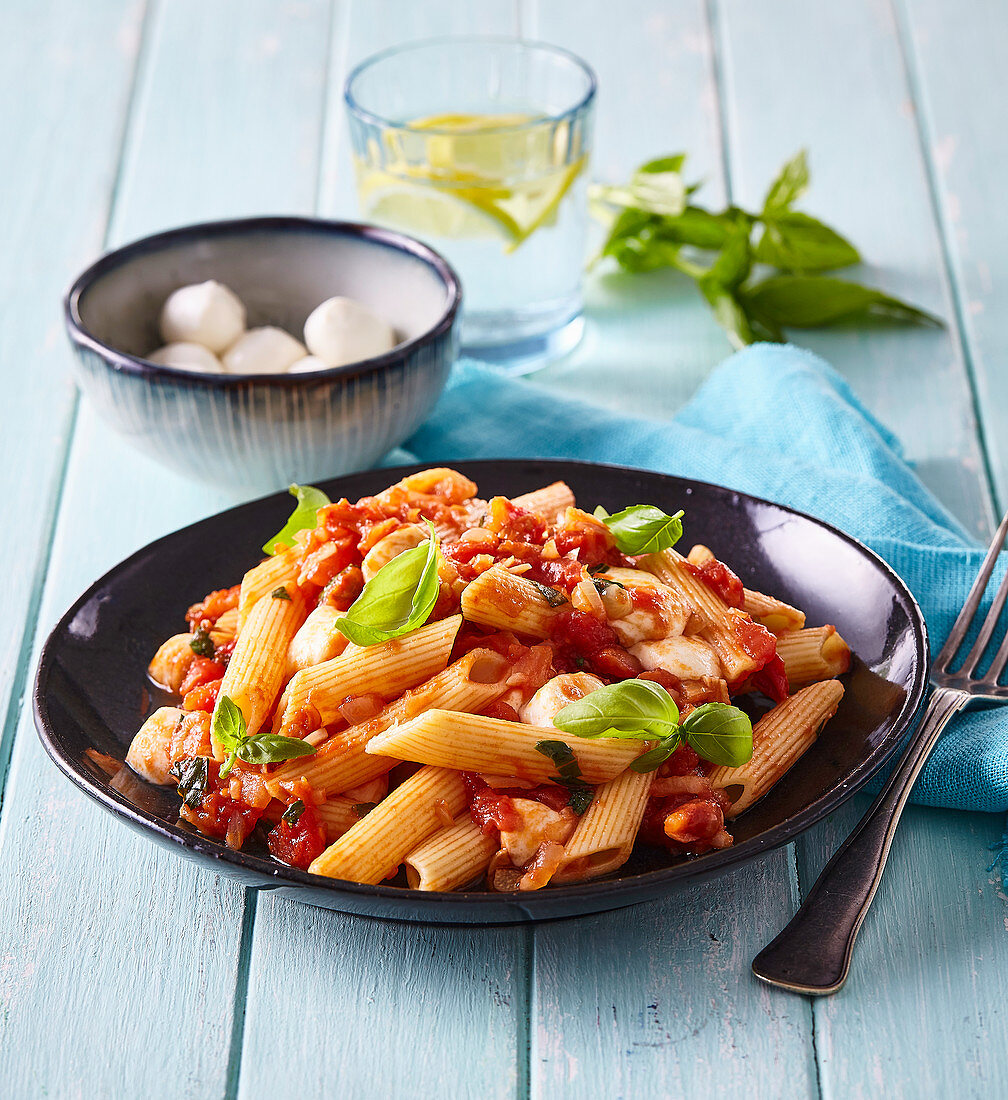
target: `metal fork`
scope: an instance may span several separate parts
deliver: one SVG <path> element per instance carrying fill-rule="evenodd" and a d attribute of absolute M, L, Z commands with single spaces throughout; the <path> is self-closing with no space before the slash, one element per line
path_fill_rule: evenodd
<path fill-rule="evenodd" d="M 970 703 L 995 703 L 1008 701 L 1008 688 L 997 684 L 1008 660 L 1008 634 L 1002 639 L 984 677 L 976 677 L 977 668 L 992 639 L 1008 595 L 1008 572 L 1000 584 L 975 641 L 960 667 L 953 671 L 952 665 L 973 624 L 1008 531 L 1007 513 L 993 538 L 978 575 L 942 649 L 932 663 L 929 677 L 935 686 L 920 725 L 876 800 L 824 869 L 787 927 L 753 960 L 752 970 L 759 979 L 788 990 L 813 995 L 832 994 L 841 988 L 848 974 L 855 939 L 881 880 L 895 829 L 913 784 L 929 754 L 951 717 Z"/>

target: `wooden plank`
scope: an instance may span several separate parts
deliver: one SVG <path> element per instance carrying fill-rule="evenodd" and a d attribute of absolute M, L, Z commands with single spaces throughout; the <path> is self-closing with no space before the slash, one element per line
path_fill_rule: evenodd
<path fill-rule="evenodd" d="M 882 883 L 859 937 L 847 985 L 837 995 L 815 1001 L 816 1045 L 824 1097 L 888 1097 L 953 1096 L 983 1098 L 1008 1094 L 1008 1068 L 1003 1055 L 1008 1036 L 1008 1023 L 1003 1008 L 1008 990 L 1008 946 L 1006 901 L 997 869 L 988 873 L 993 846 L 1002 838 L 1004 815 L 972 814 L 910 806 L 901 821 Z M 810 833 L 801 847 L 800 880 L 807 887 L 868 805 L 868 796 L 858 796 L 852 804 Z"/>
<path fill-rule="evenodd" d="M 1002 510 L 1008 501 L 1008 448 L 1005 431 L 1008 385 L 1003 365 L 1008 359 L 1008 339 L 1003 322 L 1008 306 L 1008 231 L 997 213 L 1003 201 L 1004 166 L 1008 151 L 1005 139 L 1001 98 L 990 90 L 999 86 L 1008 31 L 1008 10 L 997 0 L 976 0 L 962 16 L 951 17 L 947 5 L 933 0 L 904 0 L 895 4 L 903 29 L 909 70 L 916 92 L 917 118 L 921 127 L 955 286 L 958 317 L 975 383 L 985 444 Z"/>
<path fill-rule="evenodd" d="M 756 986 L 747 964 L 774 928 L 788 920 L 795 903 L 790 848 L 723 880 L 664 902 L 536 930 L 535 1009 L 531 1037 L 530 1074 L 534 1096 L 691 1096 L 716 1080 L 719 1091 L 795 1096 L 816 1095 L 810 1013 L 807 1004 Z M 713 59 L 704 4 L 626 3 L 615 20 L 604 4 L 551 3 L 538 9 L 538 36 L 575 50 L 599 70 L 600 84 L 597 172 L 616 180 L 625 176 L 637 163 L 662 152 L 687 149 L 713 203 L 724 197 Z M 612 276 L 595 282 L 590 293 L 592 335 L 568 361 L 536 376 L 559 390 L 599 396 L 638 413 L 672 412 L 728 349 L 706 306 L 671 275 L 650 278 Z"/>
<path fill-rule="evenodd" d="M 903 440 L 923 479 L 972 531 L 986 533 L 991 517 L 969 385 L 954 322 L 954 313 L 895 24 L 887 5 L 859 0 L 825 9 L 796 0 L 724 1 L 720 6 L 733 196 L 743 205 L 760 203 L 766 187 L 783 161 L 803 146 L 809 148 L 813 184 L 803 208 L 835 225 L 861 247 L 870 264 L 856 274 L 947 318 L 953 325 L 948 331 L 915 330 L 904 327 L 853 328 L 799 334 L 799 342 L 820 353 L 845 374 L 861 397 Z"/>
<path fill-rule="evenodd" d="M 725 194 L 714 60 L 703 0 L 674 4 L 627 0 L 615 16 L 611 4 L 555 0 L 530 8 L 532 36 L 569 48 L 589 62 L 599 76 L 592 178 L 612 182 L 624 181 L 639 164 L 663 153 L 688 152 L 687 175 L 704 183 L 702 198 L 713 206 L 722 204 Z M 656 416 L 671 415 L 689 398 L 712 367 L 732 351 L 691 281 L 672 271 L 626 276 L 609 263 L 587 275 L 585 283 L 587 326 L 584 342 L 570 355 L 537 374 L 534 380 L 559 392 L 601 399 L 614 408 Z M 594 231 L 592 252 L 601 244 L 601 229 Z"/>
<path fill-rule="evenodd" d="M 0 509 L 16 522 L 18 551 L 8 550 L 0 573 L 0 667 L 10 671 L 0 683 L 0 791 L 9 756 L 31 642 L 24 642 L 25 625 L 37 612 L 67 444 L 77 399 L 69 378 L 59 310 L 60 297 L 75 272 L 101 244 L 108 199 L 115 178 L 121 134 L 135 67 L 143 5 L 129 0 L 110 0 L 86 7 L 67 0 L 50 0 L 36 4 L 7 5 L 0 17 L 0 102 L 31 106 L 0 112 L 0 141 L 6 169 L 0 176 L 0 297 L 5 305 L 0 335 L 0 361 L 4 374 L 4 430 L 0 435 L 0 461 L 6 471 L 31 471 L 31 476 L 6 476 L 0 486 Z"/>
<path fill-rule="evenodd" d="M 530 932 L 521 928 L 460 928 L 396 923 L 347 916 L 306 907 L 264 891 L 258 902 L 239 1097 L 250 1098 L 275 1095 L 318 1096 L 331 1092 L 351 1096 L 476 1096 L 502 1099 L 525 1095 L 526 980 Z M 286 1008 L 277 1012 L 278 996 Z"/>
<path fill-rule="evenodd" d="M 250 943 L 250 914 L 242 890 L 131 835 L 79 795 L 41 756 L 28 714 L 20 723 L 0 827 L 0 875 L 11 887 L 0 896 L 0 1000 L 5 1010 L 0 1069 L 6 1095 L 223 1096 L 236 1082 L 241 1043 L 240 1015 Z M 179 1 L 157 7 L 143 52 L 144 61 L 113 222 L 116 238 L 216 212 L 309 204 L 318 167 L 314 155 L 299 161 L 291 132 L 320 126 L 329 12 L 326 2 L 278 7 L 266 1 L 213 5 Z M 149 539 L 233 501 L 235 495 L 182 481 L 131 450 L 97 421 L 85 401 L 71 451 L 41 618 L 43 630 L 93 577 Z M 89 57 L 85 75 L 107 90 L 110 68 Z M 114 38 L 99 22 L 94 37 Z M 276 149 L 286 152 L 279 169 L 272 160 Z M 99 220 L 104 207 L 93 203 L 90 217 Z"/>
<path fill-rule="evenodd" d="M 378 922 L 308 908 L 265 892 L 258 903 L 244 1035 L 240 1096 L 250 1098 L 273 1095 L 318 1095 L 324 1088 L 353 1095 L 470 1095 L 505 1097 L 525 1095 L 529 933 L 522 929 L 434 928 Z M 463 32 L 506 33 L 513 31 L 514 7 L 504 2 L 479 7 L 386 0 L 336 9 L 320 203 L 324 213 L 357 217 L 343 123 L 342 89 L 344 68 L 376 50 L 408 39 Z M 276 1012 L 278 990 L 299 1010 Z"/>

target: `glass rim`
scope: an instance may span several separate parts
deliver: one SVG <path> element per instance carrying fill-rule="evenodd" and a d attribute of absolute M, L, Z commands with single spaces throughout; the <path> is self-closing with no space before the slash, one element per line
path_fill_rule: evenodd
<path fill-rule="evenodd" d="M 557 123 L 574 116 L 588 107 L 596 96 L 598 81 L 595 72 L 587 62 L 572 51 L 546 42 L 504 35 L 446 35 L 420 39 L 387 48 L 372 54 L 360 61 L 349 73 L 344 85 L 344 103 L 349 111 L 365 122 L 383 129 L 418 134 L 448 134 L 457 136 L 461 131 L 448 127 L 421 127 L 399 120 L 392 120 L 364 107 L 353 92 L 353 83 L 375 65 L 392 57 L 427 47 L 451 44 L 494 44 L 514 46 L 551 55 L 572 63 L 587 79 L 587 89 L 574 105 L 561 111 L 545 113 L 523 122 L 498 126 L 489 126 L 480 130 L 481 134 L 515 132 L 539 127 L 546 123 Z"/>

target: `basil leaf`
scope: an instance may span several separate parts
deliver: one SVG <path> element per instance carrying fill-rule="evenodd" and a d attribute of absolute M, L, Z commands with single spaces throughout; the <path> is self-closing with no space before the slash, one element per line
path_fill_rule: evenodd
<path fill-rule="evenodd" d="M 751 313 L 774 324 L 785 327 L 804 328 L 830 324 L 846 320 L 873 316 L 912 323 L 941 327 L 944 323 L 938 318 L 884 293 L 878 289 L 831 277 L 804 275 L 775 275 L 741 291 L 742 300 Z"/>
<path fill-rule="evenodd" d="M 624 209 L 612 225 L 608 237 L 599 255 L 612 257 L 627 272 L 638 273 L 676 265 L 681 245 L 675 241 L 663 239 L 662 228 L 667 220 L 636 209 Z"/>
<path fill-rule="evenodd" d="M 246 738 L 247 726 L 243 715 L 239 707 L 227 695 L 223 695 L 218 698 L 212 717 L 212 735 L 228 752 L 233 752 Z"/>
<path fill-rule="evenodd" d="M 619 207 L 630 208 L 648 213 L 664 215 L 679 215 L 686 207 L 687 187 L 678 170 L 670 169 L 668 165 L 675 162 L 660 158 L 649 163 L 634 173 L 628 185 L 614 185 L 596 184 L 591 187 L 589 193 L 593 202 Z"/>
<path fill-rule="evenodd" d="M 271 592 L 271 598 L 289 601 L 293 598 L 289 594 L 284 586 L 280 586 Z"/>
<path fill-rule="evenodd" d="M 753 221 L 752 217 L 736 207 L 730 207 L 719 213 L 710 212 L 699 206 L 690 205 L 676 218 L 663 218 L 656 231 L 659 238 L 707 250 L 721 249 L 740 228 L 744 226 L 747 236 Z"/>
<path fill-rule="evenodd" d="M 804 194 L 809 184 L 809 173 L 806 150 L 801 150 L 798 154 L 784 165 L 770 187 L 764 200 L 763 211 L 764 216 L 769 216 L 788 208 Z"/>
<path fill-rule="evenodd" d="M 700 757 L 716 765 L 736 768 L 751 759 L 753 750 L 753 735 L 751 722 L 747 715 L 737 707 L 718 702 L 711 702 L 698 707 L 685 718 L 680 726 L 681 734 Z"/>
<path fill-rule="evenodd" d="M 572 789 L 568 804 L 578 816 L 583 815 L 591 805 L 594 799 L 594 792 L 592 788 L 588 787 L 578 787 Z"/>
<path fill-rule="evenodd" d="M 281 820 L 291 826 L 297 825 L 301 816 L 305 809 L 305 804 L 300 798 L 288 806 L 281 817 Z"/>
<path fill-rule="evenodd" d="M 208 632 L 203 629 L 199 629 L 194 635 L 189 643 L 190 648 L 196 656 L 207 658 L 213 658 L 215 651 L 215 646 Z"/>
<path fill-rule="evenodd" d="M 271 555 L 276 554 L 281 547 L 291 548 L 294 544 L 294 535 L 303 530 L 311 530 L 316 526 L 318 509 L 331 503 L 326 494 L 315 487 L 290 484 L 289 493 L 296 497 L 297 505 L 284 527 L 263 546 L 264 553 Z"/>
<path fill-rule="evenodd" d="M 756 261 L 793 273 L 806 273 L 828 271 L 860 263 L 861 257 L 854 245 L 824 223 L 808 215 L 793 211 L 783 211 L 765 219 L 764 231 L 754 253 Z"/>
<path fill-rule="evenodd" d="M 668 737 L 661 739 L 656 747 L 646 752 L 629 764 L 629 768 L 639 773 L 648 773 L 655 770 L 666 761 L 681 743 L 681 736 L 677 733 Z"/>
<path fill-rule="evenodd" d="M 700 280 L 702 290 L 705 282 L 727 289 L 732 290 L 741 284 L 749 275 L 752 265 L 752 253 L 749 237 L 749 225 L 737 228 L 726 241 L 716 260 L 707 273 Z"/>
<path fill-rule="evenodd" d="M 670 172 L 679 173 L 685 164 L 686 158 L 686 153 L 679 153 L 659 157 L 646 162 L 638 168 L 636 172 L 645 174 Z"/>
<path fill-rule="evenodd" d="M 616 737 L 640 740 L 674 735 L 678 728 L 678 709 L 671 695 L 660 685 L 652 681 L 632 679 L 616 683 L 599 689 L 561 709 L 554 717 L 553 723 L 557 728 L 580 737 Z"/>
<path fill-rule="evenodd" d="M 235 751 L 238 758 L 253 765 L 261 765 L 284 761 L 314 754 L 316 749 L 302 740 L 269 733 L 260 733 L 244 740 Z"/>
<path fill-rule="evenodd" d="M 610 566 L 604 562 L 600 564 L 588 567 L 588 573 L 594 577 L 605 573 L 609 570 Z"/>
<path fill-rule="evenodd" d="M 182 796 L 183 804 L 189 808 L 195 808 L 203 798 L 208 781 L 208 759 L 204 757 L 195 757 L 176 761 L 169 770 L 170 774 L 178 780 L 178 794 Z"/>
<path fill-rule="evenodd" d="M 616 587 L 625 590 L 626 586 L 617 581 L 602 579 L 593 579 L 593 584 L 597 592 L 602 596 L 609 587 Z"/>
<path fill-rule="evenodd" d="M 557 740 L 539 740 L 535 746 L 535 750 L 548 758 L 555 764 L 559 778 L 566 783 L 574 783 L 581 778 L 581 770 L 571 748 L 565 742 Z"/>
<path fill-rule="evenodd" d="M 431 535 L 426 543 L 403 552 L 387 563 L 367 582 L 358 598 L 343 616 L 336 620 L 335 627 L 353 643 L 362 646 L 378 644 L 411 632 L 424 624 L 432 613 L 439 593 L 437 566 L 437 537 L 431 522 L 425 519 Z"/>
<path fill-rule="evenodd" d="M 749 319 L 748 313 L 733 291 L 707 279 L 701 279 L 700 288 L 711 307 L 717 322 L 725 330 L 733 347 L 740 349 L 756 342 L 757 338 Z"/>
<path fill-rule="evenodd" d="M 681 517 L 685 513 L 681 510 L 671 517 L 652 505 L 634 505 L 610 516 L 600 505 L 593 514 L 603 521 L 613 535 L 619 550 L 630 556 L 659 552 L 675 545 L 682 535 Z"/>
<path fill-rule="evenodd" d="M 567 598 L 563 593 L 556 589 L 536 581 L 530 581 L 540 593 L 547 602 L 551 608 L 555 608 L 563 604 L 568 602 Z"/>

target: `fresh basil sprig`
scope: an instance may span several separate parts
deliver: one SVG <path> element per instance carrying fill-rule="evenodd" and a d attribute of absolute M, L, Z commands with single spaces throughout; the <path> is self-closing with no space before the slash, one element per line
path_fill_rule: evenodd
<path fill-rule="evenodd" d="M 360 595 L 343 616 L 336 620 L 335 627 L 353 643 L 362 646 L 375 645 L 406 634 L 422 626 L 433 611 L 439 592 L 437 565 L 437 536 L 432 524 L 425 519 L 431 535 L 426 543 L 403 552 L 384 565 L 365 585 Z"/>
<path fill-rule="evenodd" d="M 254 766 L 279 762 L 314 754 L 315 748 L 302 740 L 264 732 L 249 736 L 245 719 L 241 709 L 228 696 L 224 695 L 217 700 L 212 719 L 212 731 L 214 738 L 230 753 L 219 774 L 222 779 L 229 775 L 237 758 Z"/>
<path fill-rule="evenodd" d="M 637 739 L 662 738 L 675 734 L 679 727 L 679 711 L 671 695 L 659 684 L 650 680 L 629 679 L 600 688 L 561 709 L 554 717 L 554 727 L 583 738 L 605 737 L 627 737 Z"/>
<path fill-rule="evenodd" d="M 287 522 L 281 530 L 264 544 L 263 551 L 269 555 L 275 555 L 281 547 L 289 548 L 294 546 L 294 535 L 303 530 L 311 530 L 316 526 L 318 509 L 331 503 L 324 492 L 312 486 L 304 486 L 290 484 L 289 493 L 297 499 L 296 507 Z"/>
<path fill-rule="evenodd" d="M 874 317 L 915 324 L 941 326 L 943 321 L 878 289 L 822 274 L 862 262 L 856 246 L 826 224 L 793 208 L 810 184 L 807 154 L 803 150 L 782 168 L 770 187 L 759 212 L 750 212 L 733 205 L 719 211 L 706 210 L 692 200 L 697 187 L 685 184 L 681 172 L 686 156 L 679 154 L 660 158 L 640 168 L 625 188 L 597 185 L 590 190 L 594 212 L 609 223 L 609 234 L 598 258 L 611 257 L 627 272 L 643 272 L 671 266 L 694 280 L 736 347 L 760 340 L 783 341 L 785 329 L 815 327 Z M 751 276 L 757 264 L 777 271 L 756 279 Z"/>
<path fill-rule="evenodd" d="M 632 556 L 659 552 L 675 545 L 683 533 L 681 519 L 684 513 L 681 509 L 671 517 L 653 505 L 633 505 L 611 516 L 600 505 L 595 509 L 594 516 L 602 520 L 614 537 L 617 547 L 622 553 Z"/>
<path fill-rule="evenodd" d="M 752 727 L 748 716 L 736 707 L 718 702 L 708 703 L 696 708 L 680 722 L 678 708 L 673 698 L 660 684 L 646 680 L 626 680 L 599 689 L 561 709 L 554 718 L 554 726 L 580 737 L 607 737 L 646 740 L 658 739 L 658 744 L 635 760 L 629 767 L 638 772 L 650 772 L 660 766 L 684 740 L 700 757 L 716 765 L 736 767 L 750 759 L 752 754 Z"/>
<path fill-rule="evenodd" d="M 213 658 L 215 651 L 215 646 L 207 630 L 201 628 L 197 630 L 189 642 L 190 649 L 197 656 L 207 658 Z"/>

